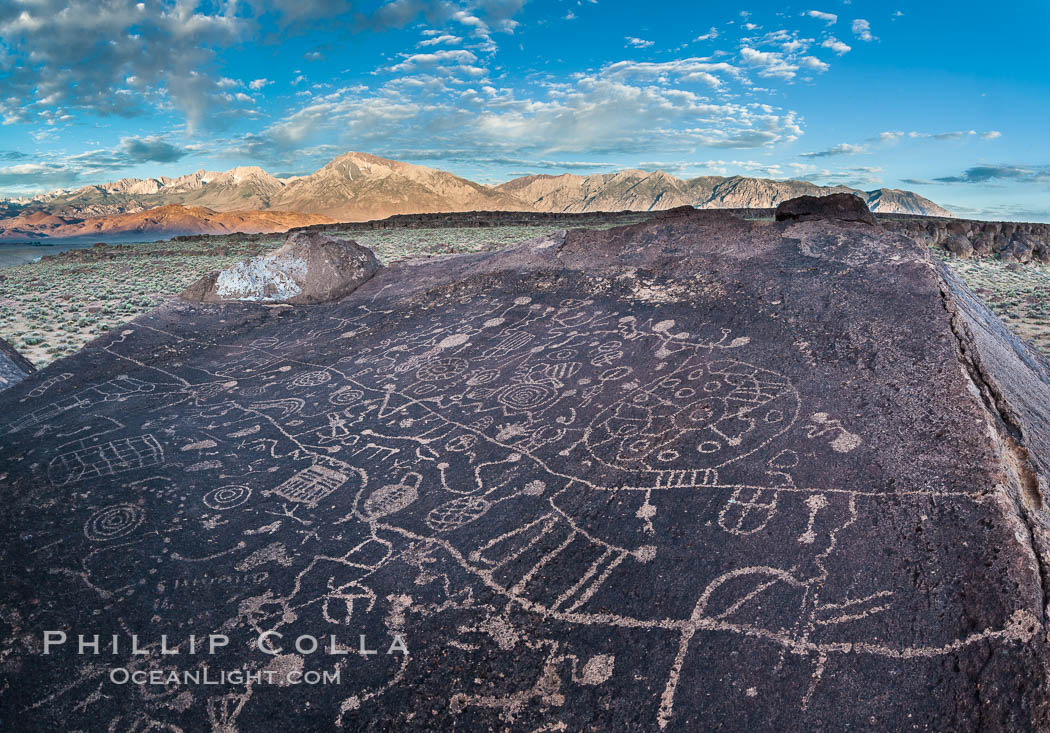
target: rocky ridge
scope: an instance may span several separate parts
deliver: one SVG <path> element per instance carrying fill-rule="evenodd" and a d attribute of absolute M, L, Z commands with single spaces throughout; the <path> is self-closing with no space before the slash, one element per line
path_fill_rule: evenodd
<path fill-rule="evenodd" d="M 1035 261 L 1050 264 L 1050 224 L 1040 223 L 997 222 L 955 219 L 949 220 L 929 218 L 901 218 L 891 217 L 883 221 L 883 226 L 906 235 L 924 245 L 941 247 L 957 257 L 966 258 L 972 256 L 996 256 L 1005 262 L 1026 263 Z"/>

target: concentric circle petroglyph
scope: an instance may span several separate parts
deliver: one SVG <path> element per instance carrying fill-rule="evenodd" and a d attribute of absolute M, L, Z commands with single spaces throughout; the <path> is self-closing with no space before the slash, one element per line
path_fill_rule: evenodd
<path fill-rule="evenodd" d="M 213 490 L 204 496 L 203 501 L 210 508 L 217 510 L 225 510 L 237 507 L 246 502 L 252 493 L 250 488 L 242 485 L 228 485 Z"/>
<path fill-rule="evenodd" d="M 539 407 L 554 397 L 554 391 L 546 385 L 529 383 L 511 386 L 502 392 L 499 397 L 499 401 L 509 408 L 516 410 L 530 410 Z"/>
<path fill-rule="evenodd" d="M 365 396 L 362 390 L 348 386 L 339 389 L 332 393 L 328 399 L 333 404 L 341 406 L 347 406 L 352 405 L 360 401 Z"/>
<path fill-rule="evenodd" d="M 103 542 L 113 540 L 124 537 L 132 533 L 145 520 L 145 512 L 138 506 L 131 504 L 118 504 L 100 510 L 91 516 L 84 525 L 84 534 L 90 541 Z"/>

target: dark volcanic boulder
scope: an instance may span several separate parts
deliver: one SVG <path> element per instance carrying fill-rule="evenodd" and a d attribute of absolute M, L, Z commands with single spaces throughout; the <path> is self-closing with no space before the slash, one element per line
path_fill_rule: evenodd
<path fill-rule="evenodd" d="M 181 296 L 188 300 L 208 302 L 241 301 L 299 304 L 317 304 L 345 297 L 373 275 L 381 266 L 372 251 L 352 241 L 338 239 L 317 231 L 303 231 L 289 235 L 284 245 L 269 254 L 249 259 L 221 272 L 211 273 L 193 284 Z"/>
<path fill-rule="evenodd" d="M 999 253 L 1001 259 L 1010 262 L 1026 263 L 1031 261 L 1034 249 L 1034 245 L 1029 235 L 1023 234 L 1015 234 L 1013 238 L 1007 247 Z"/>
<path fill-rule="evenodd" d="M 515 730 L 619 731 L 1048 730 L 1047 594 L 1050 364 L 1011 334 L 923 246 L 879 228 L 832 220 L 750 224 L 723 214 L 698 212 L 605 231 L 569 231 L 498 252 L 398 262 L 340 301 L 306 308 L 172 302 L 95 342 L 60 365 L 72 377 L 43 389 L 59 370 L 53 366 L 0 394 L 3 593 L 1 599 L 4 727 L 19 730 Z M 78 653 L 77 635 L 100 635 L 100 654 Z"/>
<path fill-rule="evenodd" d="M 1033 258 L 1045 264 L 1050 263 L 1050 238 L 1045 234 L 1039 237 L 1033 237 Z"/>
<path fill-rule="evenodd" d="M 775 220 L 780 221 L 834 220 L 849 222 L 858 222 L 875 225 L 876 221 L 863 199 L 852 194 L 838 193 L 822 197 L 810 196 L 801 196 L 781 203 L 775 210 Z"/>
<path fill-rule="evenodd" d="M 961 258 L 968 258 L 974 253 L 974 246 L 966 236 L 954 234 L 948 237 L 942 244 L 943 248 L 955 256 Z"/>
<path fill-rule="evenodd" d="M 36 368 L 5 340 L 0 339 L 0 391 L 10 387 L 19 382 L 29 375 L 36 371 Z"/>
<path fill-rule="evenodd" d="M 985 231 L 977 235 L 972 243 L 973 253 L 979 256 L 987 256 L 997 251 L 996 244 L 996 238 L 998 235 Z"/>

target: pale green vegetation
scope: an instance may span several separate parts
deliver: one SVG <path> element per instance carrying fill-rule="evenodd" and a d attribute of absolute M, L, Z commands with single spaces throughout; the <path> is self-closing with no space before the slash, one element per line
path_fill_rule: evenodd
<path fill-rule="evenodd" d="M 1050 355 L 1050 266 L 1037 263 L 1018 265 L 1008 265 L 994 258 L 962 260 L 947 257 L 942 251 L 936 250 L 961 277 L 974 292 L 1017 334 L 1033 343 L 1045 354 Z"/>

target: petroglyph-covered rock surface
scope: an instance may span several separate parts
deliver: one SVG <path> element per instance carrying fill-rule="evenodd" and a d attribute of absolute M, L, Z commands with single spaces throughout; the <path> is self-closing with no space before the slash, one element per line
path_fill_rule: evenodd
<path fill-rule="evenodd" d="M 1016 339 L 920 245 L 876 226 L 830 221 L 756 223 L 710 212 L 675 213 L 633 227 L 552 235 L 499 252 L 405 261 L 383 269 L 342 301 L 312 306 L 170 303 L 0 394 L 0 486 L 2 490 L 2 728 L 29 730 L 763 730 L 1046 730 L 1048 718 L 1046 593 L 1049 364 Z M 121 670 L 182 676 L 176 685 L 117 684 Z M 207 667 L 212 678 L 237 670 L 259 677 L 206 686 L 184 678 Z M 288 684 L 288 672 L 339 672 L 338 684 Z M 76 634 L 100 635 L 101 654 L 77 654 Z M 42 653 L 47 630 L 64 632 L 69 640 Z M 226 635 L 229 644 L 207 654 L 208 634 Z"/>

